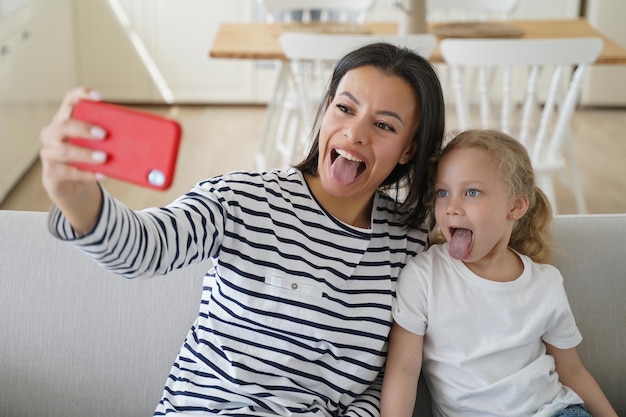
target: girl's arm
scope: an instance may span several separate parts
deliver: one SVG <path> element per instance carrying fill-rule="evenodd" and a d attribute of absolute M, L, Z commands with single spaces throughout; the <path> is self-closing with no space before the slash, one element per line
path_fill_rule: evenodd
<path fill-rule="evenodd" d="M 421 370 L 424 337 L 409 332 L 394 322 L 389 337 L 389 345 L 381 397 L 381 417 L 408 417 L 412 416 L 417 394 L 418 381 Z"/>
<path fill-rule="evenodd" d="M 561 383 L 571 388 L 583 399 L 585 406 L 593 417 L 619 417 L 611 405 L 596 380 L 584 366 L 577 352 L 576 348 L 564 349 L 560 349 L 546 343 L 547 353 L 555 358 L 556 368 Z"/>

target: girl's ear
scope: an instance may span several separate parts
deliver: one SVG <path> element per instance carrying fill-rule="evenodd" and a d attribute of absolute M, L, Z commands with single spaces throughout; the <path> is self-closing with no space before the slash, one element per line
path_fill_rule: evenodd
<path fill-rule="evenodd" d="M 509 220 L 517 220 L 521 218 L 525 215 L 528 210 L 529 206 L 529 201 L 527 195 L 517 195 L 513 200 L 513 205 L 509 213 Z"/>

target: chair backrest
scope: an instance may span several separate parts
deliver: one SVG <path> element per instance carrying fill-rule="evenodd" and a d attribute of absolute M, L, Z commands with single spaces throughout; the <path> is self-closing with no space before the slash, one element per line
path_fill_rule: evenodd
<path fill-rule="evenodd" d="M 406 47 L 427 58 L 431 55 L 436 45 L 437 39 L 433 34 L 410 34 L 401 36 L 389 35 L 353 34 L 285 32 L 280 35 L 279 41 L 285 55 L 289 60 L 291 80 L 295 92 L 299 125 L 297 135 L 303 140 L 294 140 L 293 135 L 289 136 L 286 146 L 278 145 L 287 151 L 276 153 L 282 155 L 286 164 L 292 163 L 291 159 L 296 155 L 306 154 L 309 146 L 307 142 L 307 134 L 313 125 L 315 112 L 330 76 L 335 63 L 347 53 L 361 46 L 377 42 L 385 42 Z"/>
<path fill-rule="evenodd" d="M 588 65 L 594 62 L 602 49 L 603 41 L 599 38 L 569 38 L 565 39 L 444 39 L 440 44 L 440 51 L 452 74 L 452 88 L 454 95 L 459 129 L 478 128 L 494 128 L 505 132 L 515 137 L 526 146 L 536 171 L 554 173 L 564 168 L 563 151 L 565 140 L 571 146 L 570 124 L 577 104 L 584 73 Z M 473 101 L 464 71 L 471 68 L 478 73 L 477 98 Z M 520 80 L 515 77 L 523 76 L 524 95 L 519 103 L 512 95 Z M 556 209 L 556 202 L 549 185 L 544 183 L 544 188 Z M 478 104 L 479 118 L 472 119 L 472 109 Z M 501 80 L 491 79 L 495 68 L 500 72 Z M 499 104 L 499 117 L 493 117 L 493 107 Z M 570 153 L 568 162 L 575 163 Z M 546 81 L 550 82 L 548 88 L 543 88 Z"/>
<path fill-rule="evenodd" d="M 264 125 L 256 159 L 256 167 L 261 170 L 272 168 L 289 166 L 296 152 L 295 147 L 298 138 L 309 120 L 303 120 L 300 116 L 300 111 L 294 105 L 294 101 L 287 96 L 289 79 L 289 64 L 278 62 L 274 62 L 271 66 L 277 65 L 279 69 L 278 75 L 268 107 L 268 111 Z M 266 22 L 271 23 L 278 22 L 291 23 L 332 22 L 339 24 L 333 27 L 348 33 L 361 31 L 360 24 L 364 22 L 368 11 L 374 0 L 256 0 Z M 266 67 L 269 63 L 263 63 Z"/>
<path fill-rule="evenodd" d="M 295 32 L 285 32 L 280 35 L 279 41 L 285 56 L 291 61 L 291 71 L 297 94 L 301 97 L 310 96 L 311 92 L 319 98 L 335 63 L 348 52 L 364 45 L 379 42 L 385 42 L 406 47 L 427 58 L 432 54 L 437 42 L 436 36 L 430 34 L 410 34 L 399 36 L 393 35 L 347 34 L 313 33 Z M 301 102 L 301 109 L 306 126 L 310 124 L 314 110 L 311 106 L 311 100 Z"/>
<path fill-rule="evenodd" d="M 432 54 L 437 42 L 436 36 L 429 34 L 409 34 L 400 36 L 392 35 L 345 34 L 309 33 L 299 32 L 285 32 L 280 35 L 279 42 L 286 57 L 293 61 L 327 61 L 336 62 L 348 52 L 364 45 L 379 42 L 385 42 L 406 47 L 427 58 Z"/>
<path fill-rule="evenodd" d="M 324 22 L 329 21 L 362 23 L 365 19 L 367 11 L 372 6 L 373 0 L 258 0 L 266 13 L 266 21 L 271 22 L 281 21 L 286 22 L 296 21 L 309 22 L 316 20 Z"/>
<path fill-rule="evenodd" d="M 481 21 L 488 20 L 503 20 L 508 19 L 515 10 L 520 0 L 427 0 L 428 21 L 471 20 L 477 20 Z"/>

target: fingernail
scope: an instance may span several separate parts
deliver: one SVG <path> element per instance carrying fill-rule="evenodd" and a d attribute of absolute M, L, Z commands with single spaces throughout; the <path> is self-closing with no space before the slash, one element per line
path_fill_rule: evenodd
<path fill-rule="evenodd" d="M 90 90 L 89 93 L 89 95 L 92 99 L 97 100 L 101 100 L 102 96 L 101 95 L 98 91 L 94 90 Z"/>
<path fill-rule="evenodd" d="M 93 161 L 101 163 L 106 161 L 107 160 L 107 156 L 105 152 L 99 151 L 95 151 L 91 153 L 91 158 Z"/>
<path fill-rule="evenodd" d="M 94 126 L 90 128 L 90 134 L 95 138 L 100 140 L 105 138 L 106 136 L 106 131 L 100 127 Z"/>
<path fill-rule="evenodd" d="M 107 179 L 107 178 L 108 177 L 101 173 L 96 173 L 95 176 L 96 180 L 101 181 L 103 181 Z"/>

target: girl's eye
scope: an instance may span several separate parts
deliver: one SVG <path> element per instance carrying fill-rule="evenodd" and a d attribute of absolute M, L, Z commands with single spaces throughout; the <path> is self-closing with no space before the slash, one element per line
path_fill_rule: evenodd
<path fill-rule="evenodd" d="M 477 197 L 480 193 L 481 192 L 475 189 L 471 189 L 466 192 L 467 196 L 472 197 Z"/>
<path fill-rule="evenodd" d="M 437 190 L 436 193 L 436 197 L 441 198 L 447 197 L 448 196 L 448 192 L 445 190 Z"/>

